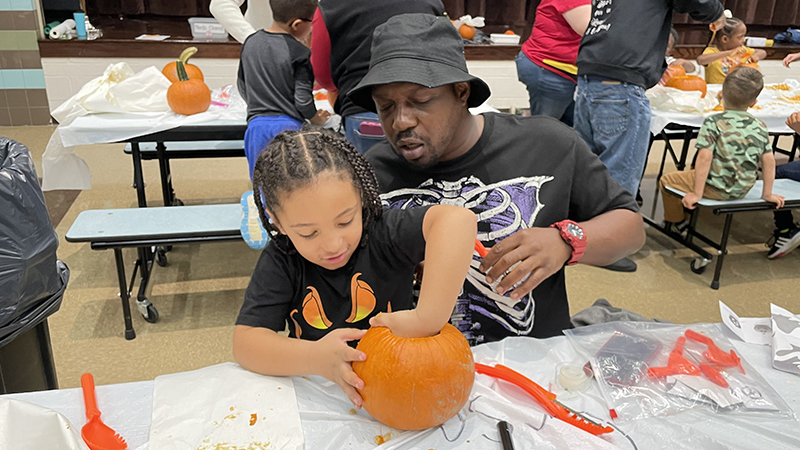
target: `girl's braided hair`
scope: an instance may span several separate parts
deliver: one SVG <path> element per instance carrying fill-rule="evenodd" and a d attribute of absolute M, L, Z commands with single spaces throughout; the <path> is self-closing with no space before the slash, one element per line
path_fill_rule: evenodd
<path fill-rule="evenodd" d="M 279 133 L 258 158 L 254 168 L 253 179 L 254 199 L 263 225 L 280 250 L 290 254 L 296 251 L 288 237 L 280 233 L 277 227 L 271 222 L 266 214 L 265 207 L 274 213 L 282 208 L 280 202 L 289 193 L 313 183 L 321 172 L 331 170 L 340 174 L 344 173 L 360 193 L 362 204 L 362 217 L 363 227 L 361 245 L 365 244 L 367 237 L 366 230 L 371 221 L 381 216 L 382 211 L 377 178 L 371 166 L 342 135 L 333 131 L 306 124 L 298 131 L 291 130 Z"/>
<path fill-rule="evenodd" d="M 720 41 L 722 36 L 731 37 L 740 24 L 744 23 L 743 21 L 735 17 L 731 17 L 726 19 L 724 27 L 718 30 L 716 33 L 713 41 L 714 45 L 718 45 Z"/>

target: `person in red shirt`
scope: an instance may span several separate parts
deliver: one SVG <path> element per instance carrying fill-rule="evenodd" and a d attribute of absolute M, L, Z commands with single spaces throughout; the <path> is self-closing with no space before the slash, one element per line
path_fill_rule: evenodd
<path fill-rule="evenodd" d="M 573 96 L 577 81 L 577 69 L 575 65 L 582 36 L 588 26 L 591 15 L 591 0 L 542 0 L 537 8 L 535 20 L 530 38 L 524 43 L 516 61 L 519 80 L 525 84 L 529 93 L 531 115 L 547 115 L 558 119 L 572 127 L 574 103 Z"/>

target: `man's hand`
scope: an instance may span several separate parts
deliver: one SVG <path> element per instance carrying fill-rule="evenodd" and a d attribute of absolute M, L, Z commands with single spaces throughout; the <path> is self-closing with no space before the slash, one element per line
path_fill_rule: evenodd
<path fill-rule="evenodd" d="M 501 295 L 523 280 L 526 280 L 511 292 L 510 297 L 514 299 L 518 299 L 527 294 L 549 277 L 560 270 L 571 257 L 573 248 L 562 239 L 559 231 L 554 228 L 536 228 L 521 229 L 495 245 L 481 262 L 480 270 L 486 274 L 486 281 L 491 284 L 502 276 L 502 280 L 495 289 Z M 514 264 L 518 264 L 507 275 L 503 276 Z"/>
<path fill-rule="evenodd" d="M 693 193 L 688 193 L 682 198 L 682 203 L 684 207 L 691 210 L 695 209 L 697 204 L 703 197 Z"/>
<path fill-rule="evenodd" d="M 780 195 L 775 194 L 774 193 L 772 194 L 762 195 L 762 199 L 768 202 L 776 204 L 776 209 L 778 209 L 783 208 L 785 201 L 785 197 Z"/>
<path fill-rule="evenodd" d="M 350 347 L 347 342 L 361 339 L 367 331 L 358 329 L 346 328 L 332 331 L 316 342 L 316 355 L 313 356 L 319 364 L 317 373 L 327 379 L 336 383 L 345 393 L 356 408 L 361 409 L 362 399 L 356 389 L 364 388 L 364 383 L 353 371 L 351 361 L 366 361 L 366 354 Z"/>
<path fill-rule="evenodd" d="M 787 118 L 786 125 L 792 129 L 796 133 L 800 133 L 800 113 L 796 112 L 793 113 Z M 800 55 L 800 53 L 797 54 Z"/>
<path fill-rule="evenodd" d="M 370 319 L 370 325 L 374 327 L 388 327 L 392 333 L 396 336 L 408 338 L 414 338 L 427 337 L 435 335 L 441 330 L 441 326 L 434 326 L 425 318 L 420 316 L 417 309 L 386 313 L 382 313 Z"/>
<path fill-rule="evenodd" d="M 321 126 L 325 124 L 331 115 L 328 111 L 327 111 L 321 109 L 317 111 L 316 115 L 312 118 L 310 120 L 311 123 L 318 126 Z"/>

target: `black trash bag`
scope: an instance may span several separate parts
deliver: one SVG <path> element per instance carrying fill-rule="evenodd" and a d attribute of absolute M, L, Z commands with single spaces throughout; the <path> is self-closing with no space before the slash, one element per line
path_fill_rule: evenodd
<path fill-rule="evenodd" d="M 57 260 L 58 237 L 52 227 L 30 153 L 27 147 L 15 141 L 0 136 L 0 348 L 18 335 L 28 330 L 58 310 L 69 278 L 69 270 L 63 262 Z"/>

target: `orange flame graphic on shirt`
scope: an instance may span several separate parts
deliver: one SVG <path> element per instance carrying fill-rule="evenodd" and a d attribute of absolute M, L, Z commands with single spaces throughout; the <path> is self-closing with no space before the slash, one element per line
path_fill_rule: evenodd
<path fill-rule="evenodd" d="M 307 287 L 310 291 L 303 300 L 302 309 L 302 314 L 307 323 L 311 326 L 318 329 L 327 329 L 331 327 L 332 323 L 326 316 L 318 291 L 312 286 Z"/>
<path fill-rule="evenodd" d="M 351 280 L 351 296 L 352 308 L 350 317 L 346 321 L 350 323 L 358 322 L 368 316 L 374 309 L 376 305 L 375 295 L 373 289 L 365 282 L 357 279 L 362 273 L 356 273 Z"/>

